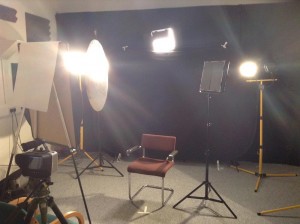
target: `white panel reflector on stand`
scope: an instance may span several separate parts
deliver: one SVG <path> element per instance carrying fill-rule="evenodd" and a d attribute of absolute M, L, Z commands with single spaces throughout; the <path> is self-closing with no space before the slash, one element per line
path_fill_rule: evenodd
<path fill-rule="evenodd" d="M 57 64 L 54 73 L 53 83 L 51 80 L 51 84 L 52 90 L 50 96 L 48 110 L 45 112 L 33 110 L 30 110 L 31 123 L 33 135 L 34 138 L 37 138 L 49 143 L 62 145 L 65 146 L 75 148 L 77 147 L 76 142 L 75 129 L 76 123 L 79 127 L 79 125 L 81 118 L 75 120 L 73 112 L 73 95 L 74 97 L 74 102 L 77 103 L 77 99 L 81 97 L 79 89 L 79 84 L 77 81 L 77 77 L 69 75 L 66 71 L 62 65 L 62 61 L 60 56 L 62 51 L 63 52 L 67 50 L 67 46 L 61 42 L 59 45 Z M 81 110 L 82 104 L 78 105 L 76 111 Z M 66 126 L 67 132 L 66 136 L 64 125 Z M 81 103 L 81 100 L 78 101 Z"/>
<path fill-rule="evenodd" d="M 19 63 L 18 68 L 13 101 L 13 105 L 24 107 L 35 110 L 46 112 L 48 109 L 49 100 L 55 71 L 59 42 L 34 42 L 30 43 L 22 43 L 20 49 Z"/>

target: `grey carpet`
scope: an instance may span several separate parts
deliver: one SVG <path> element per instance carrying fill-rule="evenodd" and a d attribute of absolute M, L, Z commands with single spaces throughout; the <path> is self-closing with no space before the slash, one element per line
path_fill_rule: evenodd
<path fill-rule="evenodd" d="M 213 186 L 238 217 L 234 219 L 224 204 L 201 199 L 186 199 L 173 210 L 173 205 L 199 185 L 205 178 L 205 164 L 176 162 L 175 167 L 166 175 L 165 186 L 174 188 L 174 194 L 165 207 L 159 210 L 161 201 L 160 190 L 146 189 L 134 200 L 138 210 L 128 199 L 128 181 L 126 169 L 129 161 L 122 161 L 113 163 L 125 176 L 121 177 L 114 169 L 106 168 L 102 171 L 96 169 L 88 170 L 80 176 L 85 195 L 91 219 L 93 224 L 107 223 L 112 224 L 132 223 L 136 224 L 140 223 L 145 224 L 172 223 L 176 224 L 195 223 L 199 224 L 210 223 L 232 224 L 239 223 L 256 224 L 283 223 L 287 224 L 300 223 L 300 208 L 282 211 L 259 217 L 256 212 L 300 204 L 300 177 L 267 177 L 262 179 L 258 192 L 254 192 L 257 177 L 244 172 L 238 172 L 221 162 L 221 169 L 217 170 L 215 163 L 210 165 L 209 179 Z M 59 208 L 63 213 L 70 210 L 76 210 L 84 214 L 86 222 L 89 224 L 77 180 L 73 178 L 75 174 L 71 159 L 58 167 L 58 171 L 52 174 L 52 180 L 55 184 L 50 187 L 51 194 Z M 300 167 L 276 164 L 264 164 L 264 173 L 300 173 Z M 139 175 L 133 175 L 133 186 L 136 190 L 139 184 L 150 183 L 160 185 L 160 178 L 146 177 Z M 257 170 L 257 163 L 242 162 L 241 167 L 251 170 Z M 85 157 L 76 160 L 80 171 L 90 160 Z M 199 196 L 204 196 L 204 186 L 193 194 Z M 214 193 L 210 192 L 209 197 L 217 198 Z"/>

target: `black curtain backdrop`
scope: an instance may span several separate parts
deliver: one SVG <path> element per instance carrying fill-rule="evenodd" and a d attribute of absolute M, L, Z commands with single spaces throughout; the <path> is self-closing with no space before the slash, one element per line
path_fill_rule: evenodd
<path fill-rule="evenodd" d="M 211 142 L 210 146 L 212 158 L 225 161 L 234 160 L 242 160 L 257 161 L 259 131 L 258 127 L 259 115 L 259 92 L 258 85 L 254 83 L 247 83 L 238 75 L 237 68 L 243 57 L 251 56 L 276 64 L 276 77 L 280 81 L 265 86 L 264 95 L 264 123 L 264 161 L 296 164 L 300 164 L 299 124 L 300 118 L 299 84 L 300 34 L 300 10 L 299 3 L 229 6 L 215 6 L 146 10 L 57 14 L 58 37 L 60 41 L 69 42 L 71 49 L 85 50 L 94 36 L 94 30 L 97 30 L 97 39 L 102 43 L 110 63 L 108 100 L 102 112 L 93 111 L 84 92 L 84 137 L 86 150 L 96 151 L 100 148 L 110 153 L 115 154 L 140 143 L 141 133 L 153 133 L 177 136 L 178 160 L 204 160 L 204 152 L 207 146 L 206 132 L 207 112 L 207 96 L 203 93 L 199 93 L 203 62 L 213 60 L 230 60 L 230 69 L 226 81 L 225 92 L 212 94 L 210 105 L 210 115 L 213 125 L 211 129 Z M 176 52 L 165 55 L 156 55 L 151 52 L 150 34 L 153 30 L 170 27 L 175 30 L 177 45 Z M 228 41 L 227 49 L 220 47 Z"/>

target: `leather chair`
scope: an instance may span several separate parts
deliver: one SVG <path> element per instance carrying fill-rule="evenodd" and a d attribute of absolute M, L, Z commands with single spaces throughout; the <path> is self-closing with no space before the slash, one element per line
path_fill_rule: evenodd
<path fill-rule="evenodd" d="M 140 146 L 136 146 L 132 148 L 127 150 L 127 156 L 138 149 L 142 150 L 142 156 L 134 161 L 130 163 L 127 169 L 128 173 L 129 189 L 129 199 L 133 202 L 134 197 L 138 195 L 144 188 L 152 188 L 161 190 L 161 198 L 162 208 L 166 204 L 173 194 L 174 190 L 170 188 L 166 188 L 164 185 L 164 179 L 168 171 L 173 167 L 174 163 L 174 158 L 178 151 L 176 149 L 176 137 L 172 136 L 159 135 L 149 134 L 143 134 L 142 137 Z M 147 175 L 156 176 L 162 178 L 162 182 L 161 186 L 143 185 L 132 197 L 131 190 L 131 173 L 142 175 Z M 163 159 L 150 156 L 147 154 L 145 154 L 149 152 L 160 154 L 165 154 Z M 165 191 L 171 192 L 165 201 L 165 195 L 164 195 Z"/>

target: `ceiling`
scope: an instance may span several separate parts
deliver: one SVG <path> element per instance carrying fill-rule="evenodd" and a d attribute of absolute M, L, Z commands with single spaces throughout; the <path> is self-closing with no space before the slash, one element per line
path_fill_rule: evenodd
<path fill-rule="evenodd" d="M 210 5 L 230 5 L 251 4 L 274 3 L 278 3 L 292 1 L 290 0 L 50 0 L 40 0 L 48 4 L 52 8 L 54 12 L 58 13 L 77 12 L 109 11 L 132 10 L 151 9 L 164 8 L 187 7 L 199 6 Z"/>

